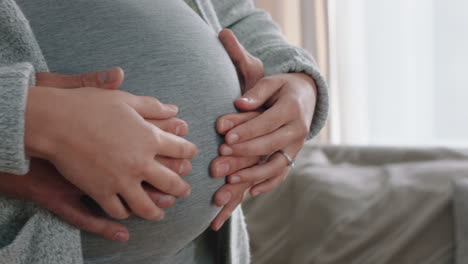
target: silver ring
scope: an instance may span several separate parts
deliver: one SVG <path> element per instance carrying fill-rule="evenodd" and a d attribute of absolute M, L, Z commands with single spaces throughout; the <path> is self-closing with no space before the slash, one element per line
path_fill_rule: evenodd
<path fill-rule="evenodd" d="M 288 164 L 289 167 L 294 168 L 296 164 L 296 161 L 289 156 L 289 154 L 288 154 L 282 150 L 277 150 L 279 151 L 273 152 L 271 153 L 262 159 L 259 163 L 259 164 L 263 164 L 267 162 L 271 156 L 272 156 L 277 153 L 279 153 L 283 155 L 287 160 Z"/>
<path fill-rule="evenodd" d="M 287 159 L 288 163 L 288 166 L 292 168 L 294 168 L 296 164 L 295 160 L 290 157 L 289 154 L 282 150 L 280 150 L 276 151 L 280 153 Z"/>

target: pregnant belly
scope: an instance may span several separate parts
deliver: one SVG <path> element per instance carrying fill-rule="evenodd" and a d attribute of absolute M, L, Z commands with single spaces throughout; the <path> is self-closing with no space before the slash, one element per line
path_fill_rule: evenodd
<path fill-rule="evenodd" d="M 199 146 L 199 154 L 193 161 L 193 170 L 185 179 L 192 185 L 192 195 L 185 199 L 179 199 L 173 207 L 167 210 L 165 220 L 158 222 L 152 222 L 133 217 L 122 222 L 130 228 L 131 240 L 125 244 L 107 241 L 92 235 L 83 233 L 83 246 L 85 257 L 94 257 L 118 255 L 121 262 L 123 257 L 139 251 L 140 257 L 160 257 L 175 254 L 204 231 L 220 210 L 212 204 L 213 195 L 224 183 L 223 179 L 215 180 L 209 176 L 209 163 L 216 157 L 221 138 L 215 133 L 215 120 L 223 114 L 235 112 L 232 102 L 239 95 L 240 91 L 235 69 L 214 32 L 183 1 L 151 0 L 54 1 L 48 0 L 40 6 L 34 6 L 32 1 L 19 1 L 30 21 L 51 71 L 69 74 L 95 71 L 116 66 L 122 67 L 125 72 L 125 80 L 121 89 L 137 95 L 153 96 L 164 102 L 178 105 L 180 109 L 179 117 L 188 123 L 190 131 L 186 138 Z M 48 16 L 46 20 L 40 17 L 41 12 L 52 12 L 60 16 Z"/>

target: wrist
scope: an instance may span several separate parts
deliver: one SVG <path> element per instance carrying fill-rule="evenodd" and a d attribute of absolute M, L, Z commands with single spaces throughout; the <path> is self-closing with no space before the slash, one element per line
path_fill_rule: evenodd
<path fill-rule="evenodd" d="M 309 127 L 313 121 L 318 92 L 316 84 L 314 79 L 309 75 L 305 73 L 291 73 L 290 75 L 294 76 L 298 82 L 298 87 L 304 87 L 307 89 L 301 89 L 302 93 L 301 97 L 304 101 L 303 106 L 307 106 L 304 110 L 304 117 Z"/>
<path fill-rule="evenodd" d="M 24 139 L 26 156 L 48 159 L 54 152 L 53 144 L 55 136 L 52 132 L 60 128 L 54 123 L 54 114 L 56 111 L 58 102 L 61 102 L 59 89 L 46 87 L 29 87 L 25 117 L 25 126 Z"/>
<path fill-rule="evenodd" d="M 314 79 L 309 75 L 305 73 L 289 73 L 292 75 L 300 79 L 308 86 L 313 90 L 314 94 L 315 98 L 317 94 L 317 86 Z"/>

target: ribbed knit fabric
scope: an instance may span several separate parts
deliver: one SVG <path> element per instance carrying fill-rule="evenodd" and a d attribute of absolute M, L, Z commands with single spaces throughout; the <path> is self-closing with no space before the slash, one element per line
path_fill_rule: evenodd
<path fill-rule="evenodd" d="M 47 71 L 47 66 L 30 28 L 27 20 L 16 5 L 14 1 L 0 1 L 0 172 L 4 172 L 16 174 L 24 174 L 27 172 L 29 165 L 28 159 L 25 155 L 24 144 L 24 116 L 25 112 L 28 87 L 34 83 L 35 69 L 41 71 Z"/>
<path fill-rule="evenodd" d="M 25 62 L 7 66 L 0 67 L 0 155 L 0 170 L 10 173 L 17 174 L 25 174 L 28 169 L 29 163 L 23 148 L 18 146 L 24 146 L 24 120 L 26 100 L 27 90 L 30 81 L 34 76 L 34 69 L 31 64 Z"/>

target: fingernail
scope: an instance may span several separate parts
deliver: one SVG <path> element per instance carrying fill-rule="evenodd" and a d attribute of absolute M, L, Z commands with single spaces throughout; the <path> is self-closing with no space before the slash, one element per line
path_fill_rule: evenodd
<path fill-rule="evenodd" d="M 164 203 L 168 203 L 172 202 L 175 198 L 173 196 L 164 194 L 162 195 L 161 195 L 159 199 L 159 203 L 164 204 Z"/>
<path fill-rule="evenodd" d="M 221 153 L 223 155 L 231 155 L 233 152 L 232 148 L 228 146 L 224 145 L 222 148 Z"/>
<path fill-rule="evenodd" d="M 104 84 L 110 84 L 114 83 L 117 79 L 117 74 L 114 74 L 114 71 L 110 70 L 103 70 L 105 71 L 100 71 L 98 74 L 98 78 L 101 83 Z"/>
<path fill-rule="evenodd" d="M 165 214 L 164 211 L 156 211 L 152 218 L 153 219 L 157 221 L 159 221 L 163 219 L 164 219 Z"/>
<path fill-rule="evenodd" d="M 251 99 L 246 97 L 242 97 L 239 99 L 245 102 L 249 103 L 253 100 Z"/>
<path fill-rule="evenodd" d="M 185 164 L 183 163 L 180 165 L 179 172 L 177 173 L 182 174 L 183 173 L 185 166 Z"/>
<path fill-rule="evenodd" d="M 222 120 L 221 123 L 221 129 L 222 131 L 226 131 L 234 127 L 234 123 L 232 121 L 228 120 Z"/>
<path fill-rule="evenodd" d="M 260 193 L 260 191 L 256 190 L 252 192 L 252 196 L 254 196 L 254 197 L 259 195 Z"/>
<path fill-rule="evenodd" d="M 229 135 L 227 139 L 227 141 L 229 144 L 233 144 L 237 142 L 239 139 L 239 138 L 238 134 L 234 133 L 230 135 Z"/>
<path fill-rule="evenodd" d="M 219 196 L 221 196 L 220 199 L 221 206 L 223 206 L 227 204 L 230 200 L 232 195 L 231 194 L 230 192 L 224 192 Z"/>
<path fill-rule="evenodd" d="M 175 105 L 169 104 L 167 104 L 165 105 L 167 109 L 174 112 L 178 112 L 178 107 Z"/>
<path fill-rule="evenodd" d="M 185 130 L 185 125 L 181 124 L 177 126 L 176 129 L 175 133 L 177 136 L 181 136 L 183 133 L 184 128 Z"/>
<path fill-rule="evenodd" d="M 228 173 L 229 169 L 229 165 L 225 163 L 222 163 L 217 166 L 217 174 L 219 177 L 223 177 L 224 176 Z"/>
<path fill-rule="evenodd" d="M 189 196 L 190 196 L 191 192 L 191 188 L 188 188 L 186 192 L 184 193 L 182 197 L 185 198 Z"/>
<path fill-rule="evenodd" d="M 128 241 L 129 237 L 127 233 L 123 232 L 118 232 L 114 235 L 113 240 L 118 241 L 123 241 L 121 242 Z"/>
<path fill-rule="evenodd" d="M 240 177 L 236 175 L 232 176 L 230 178 L 230 183 L 236 183 L 240 182 Z"/>

